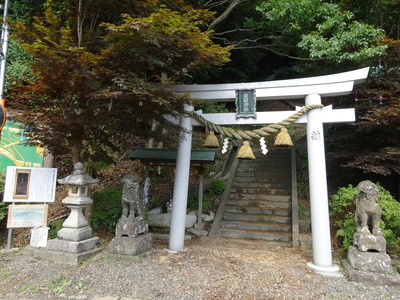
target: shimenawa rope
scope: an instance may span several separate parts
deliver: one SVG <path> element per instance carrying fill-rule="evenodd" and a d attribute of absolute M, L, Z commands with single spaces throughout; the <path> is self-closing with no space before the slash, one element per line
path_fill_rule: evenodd
<path fill-rule="evenodd" d="M 283 128 L 293 123 L 304 114 L 312 109 L 321 108 L 325 107 L 321 104 L 314 104 L 312 105 L 304 106 L 298 111 L 289 117 L 277 123 L 273 124 L 257 129 L 249 131 L 250 130 L 237 130 L 230 128 L 221 126 L 211 122 L 206 119 L 200 115 L 192 111 L 187 113 L 191 116 L 196 119 L 205 126 L 217 133 L 230 138 L 238 140 L 246 140 L 259 139 L 268 135 L 274 134 L 278 132 Z"/>

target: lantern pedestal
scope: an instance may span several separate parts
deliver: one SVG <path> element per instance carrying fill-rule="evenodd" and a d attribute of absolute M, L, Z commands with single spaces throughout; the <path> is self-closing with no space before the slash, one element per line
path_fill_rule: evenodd
<path fill-rule="evenodd" d="M 78 242 L 92 237 L 92 230 L 82 212 L 82 209 L 86 207 L 86 205 L 70 205 L 66 206 L 72 210 L 69 216 L 63 224 L 63 228 L 59 231 L 57 235 L 58 239 L 62 240 L 66 240 Z"/>

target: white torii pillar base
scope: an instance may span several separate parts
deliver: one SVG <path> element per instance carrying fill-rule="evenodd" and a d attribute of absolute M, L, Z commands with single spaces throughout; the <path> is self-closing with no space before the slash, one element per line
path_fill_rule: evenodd
<path fill-rule="evenodd" d="M 309 175 L 310 197 L 312 237 L 313 258 L 313 262 L 306 264 L 312 269 L 318 273 L 328 276 L 341 276 L 338 266 L 332 263 L 331 243 L 329 214 L 325 155 L 324 138 L 322 114 L 322 109 L 313 109 L 306 114 L 308 119 L 307 126 L 307 136 L 308 158 Z M 321 104 L 321 96 L 318 94 L 311 94 L 306 96 L 306 105 Z"/>
<path fill-rule="evenodd" d="M 191 117 L 187 115 L 180 115 L 180 125 L 179 142 L 177 154 L 175 179 L 174 184 L 172 207 L 171 224 L 170 230 L 169 247 L 170 252 L 176 252 L 184 249 L 185 228 L 185 224 L 187 205 L 187 201 L 189 181 L 191 155 L 192 133 Z M 193 106 L 185 104 L 185 111 L 193 111 Z"/>

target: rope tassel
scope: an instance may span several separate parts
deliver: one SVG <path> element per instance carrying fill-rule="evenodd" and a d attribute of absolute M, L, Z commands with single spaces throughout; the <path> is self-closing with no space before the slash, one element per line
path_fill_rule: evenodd
<path fill-rule="evenodd" d="M 214 131 L 210 131 L 209 135 L 205 138 L 205 142 L 204 142 L 203 146 L 207 148 L 220 148 L 219 141 L 218 143 L 218 139 L 215 135 Z"/>
<path fill-rule="evenodd" d="M 290 147 L 293 146 L 293 143 L 289 134 L 286 128 L 282 128 L 280 132 L 277 136 L 274 143 L 275 146 L 281 146 L 285 147 L 286 146 Z"/>
<path fill-rule="evenodd" d="M 250 144 L 248 141 L 244 141 L 242 145 L 238 151 L 237 158 L 240 159 L 256 159 L 250 146 Z"/>

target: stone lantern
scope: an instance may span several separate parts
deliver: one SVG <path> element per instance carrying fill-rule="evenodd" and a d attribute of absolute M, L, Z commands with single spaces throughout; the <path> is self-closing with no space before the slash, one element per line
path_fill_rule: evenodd
<path fill-rule="evenodd" d="M 75 171 L 70 175 L 63 179 L 59 179 L 58 182 L 69 186 L 68 196 L 61 201 L 68 205 L 66 206 L 72 210 L 69 216 L 63 224 L 63 228 L 58 233 L 58 238 L 64 240 L 79 241 L 87 239 L 92 236 L 92 230 L 82 212 L 82 209 L 94 201 L 88 196 L 89 185 L 97 183 L 99 180 L 95 179 L 84 173 L 82 163 L 78 162 L 74 166 Z"/>
<path fill-rule="evenodd" d="M 93 249 L 97 243 L 99 239 L 98 237 L 92 237 L 92 230 L 82 212 L 83 208 L 94 201 L 88 195 L 90 185 L 99 182 L 83 172 L 83 164 L 79 162 L 74 165 L 74 170 L 73 174 L 57 181 L 61 184 L 69 185 L 68 196 L 62 200 L 71 211 L 69 216 L 63 224 L 63 228 L 57 232 L 57 239 L 49 240 L 46 247 L 52 259 L 69 264 L 77 264 L 89 256 L 94 254 L 102 249 Z"/>

